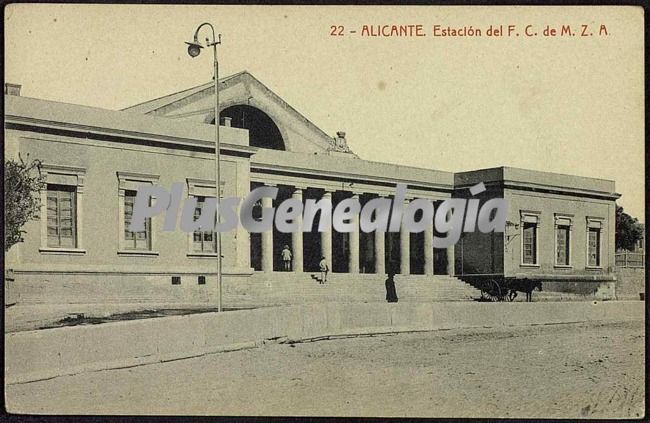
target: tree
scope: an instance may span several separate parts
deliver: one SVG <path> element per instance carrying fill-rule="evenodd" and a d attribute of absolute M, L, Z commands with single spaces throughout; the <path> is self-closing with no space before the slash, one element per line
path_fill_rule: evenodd
<path fill-rule="evenodd" d="M 37 193 L 43 188 L 45 183 L 40 171 L 42 162 L 36 160 L 26 163 L 19 154 L 19 161 L 11 160 L 5 160 L 4 180 L 5 232 L 5 243 L 4 247 L 6 252 L 15 244 L 24 240 L 22 236 L 26 231 L 21 229 L 28 221 L 39 217 L 40 201 Z"/>
<path fill-rule="evenodd" d="M 626 250 L 633 250 L 637 241 L 643 237 L 643 228 L 640 224 L 637 219 L 624 212 L 623 207 L 616 205 L 616 236 L 615 241 L 617 250 L 621 249 Z"/>

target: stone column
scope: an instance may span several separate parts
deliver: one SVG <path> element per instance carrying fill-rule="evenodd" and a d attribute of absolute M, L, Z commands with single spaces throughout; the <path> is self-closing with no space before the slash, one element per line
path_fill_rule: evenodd
<path fill-rule="evenodd" d="M 360 257 L 359 253 L 360 245 L 359 222 L 359 215 L 357 214 L 351 221 L 353 226 L 353 230 L 349 234 L 349 254 L 348 261 L 349 259 L 348 267 L 349 273 L 359 273 L 359 265 Z M 352 198 L 350 199 L 359 201 L 359 194 L 354 192 Z"/>
<path fill-rule="evenodd" d="M 400 275 L 408 275 L 410 272 L 410 232 L 406 229 L 404 225 L 400 225 Z M 404 201 L 404 209 L 408 206 L 410 200 L 406 199 Z"/>
<path fill-rule="evenodd" d="M 330 231 L 322 232 L 320 233 L 321 237 L 321 256 L 325 257 L 327 263 L 331 271 L 333 269 L 332 254 L 332 228 Z M 321 199 L 328 199 L 331 203 L 332 199 L 332 192 L 328 191 L 325 191 Z"/>
<path fill-rule="evenodd" d="M 273 272 L 273 229 L 261 232 L 262 244 L 262 270 L 265 272 Z M 273 200 L 269 197 L 263 197 L 261 201 L 262 201 L 262 206 L 264 209 L 272 207 L 272 202 Z"/>
<path fill-rule="evenodd" d="M 451 276 L 455 276 L 455 250 L 454 245 L 450 245 L 452 246 L 447 247 L 446 251 L 447 257 L 447 274 Z"/>
<path fill-rule="evenodd" d="M 433 218 L 429 225 L 425 228 L 424 235 L 424 260 L 425 258 L 424 271 L 425 275 L 434 275 L 434 250 L 433 246 L 434 228 Z"/>
<path fill-rule="evenodd" d="M 375 273 L 382 274 L 386 273 L 385 264 L 385 232 L 376 231 L 374 234 L 374 242 L 375 264 Z"/>
<path fill-rule="evenodd" d="M 298 223 L 299 227 L 298 231 L 292 233 L 292 254 L 293 252 L 292 260 L 293 272 L 303 272 L 303 243 L 302 220 L 302 215 L 300 215 L 293 221 Z M 295 187 L 295 190 L 292 195 L 292 199 L 302 202 L 303 188 L 299 187 Z"/>

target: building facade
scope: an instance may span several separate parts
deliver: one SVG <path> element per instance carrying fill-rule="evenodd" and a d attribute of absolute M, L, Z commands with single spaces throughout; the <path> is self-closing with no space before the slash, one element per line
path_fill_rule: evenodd
<path fill-rule="evenodd" d="M 344 132 L 327 135 L 246 71 L 220 80 L 221 151 L 222 197 L 244 197 L 255 187 L 266 185 L 280 188 L 277 200 L 264 199 L 260 207 L 276 205 L 289 197 L 300 200 L 330 198 L 334 206 L 345 198 L 358 198 L 362 205 L 375 198 L 393 196 L 397 183 L 407 184 L 407 200 L 422 198 L 438 203 L 453 197 L 470 198 L 468 187 L 483 181 L 488 189 L 474 199 L 505 198 L 508 203 L 508 222 L 505 233 L 465 233 L 457 245 L 444 249 L 433 248 L 434 224 L 420 233 L 365 233 L 357 228 L 350 233 L 308 231 L 295 233 L 270 232 L 249 233 L 241 227 L 222 234 L 224 286 L 246 286 L 257 273 L 271 277 L 282 269 L 281 252 L 285 244 L 293 250 L 293 274 L 317 272 L 319 259 L 324 256 L 335 274 L 373 274 L 382 279 L 390 269 L 401 275 L 454 275 L 458 277 L 537 278 L 553 289 L 613 296 L 615 200 L 618 196 L 612 181 L 510 168 L 497 168 L 455 173 L 362 160 L 348 148 Z M 212 82 L 119 111 L 115 111 L 22 97 L 16 85 L 5 89 L 5 156 L 41 159 L 47 187 L 41 192 L 41 218 L 27 223 L 25 239 L 6 254 L 6 265 L 14 280 L 6 286 L 8 302 L 101 302 L 208 303 L 214 300 L 215 236 L 209 232 L 162 231 L 164 216 L 149 218 L 144 231 L 133 233 L 128 230 L 138 185 L 159 184 L 168 188 L 175 182 L 184 182 L 184 196 L 198 196 L 197 216 L 205 199 L 216 196 L 214 177 L 214 96 Z"/>

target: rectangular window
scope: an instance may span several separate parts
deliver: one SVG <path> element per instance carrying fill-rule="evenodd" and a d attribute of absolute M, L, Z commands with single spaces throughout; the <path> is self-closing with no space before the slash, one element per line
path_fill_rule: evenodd
<path fill-rule="evenodd" d="M 570 226 L 566 225 L 556 225 L 556 265 L 566 266 L 570 266 Z"/>
<path fill-rule="evenodd" d="M 137 232 L 133 232 L 129 230 L 132 218 L 135 199 L 138 191 L 130 190 L 126 190 L 124 198 L 124 248 L 128 250 L 151 250 L 151 218 L 145 218 L 145 227 L 143 231 Z"/>
<path fill-rule="evenodd" d="M 77 233 L 76 210 L 76 187 L 72 186 L 63 185 L 47 184 L 47 247 L 59 247 L 76 248 L 77 244 L 76 233 Z"/>
<path fill-rule="evenodd" d="M 601 259 L 600 256 L 600 241 L 601 235 L 600 229 L 596 228 L 588 228 L 588 266 L 595 267 L 599 267 Z"/>
<path fill-rule="evenodd" d="M 216 252 L 216 243 L 214 233 L 213 231 L 195 231 L 193 234 L 193 252 L 205 252 L 212 253 Z M 199 196 L 197 199 L 197 204 L 194 213 L 194 220 L 197 220 L 201 215 L 201 213 L 205 204 L 205 197 Z"/>
<path fill-rule="evenodd" d="M 529 222 L 523 222 L 523 253 L 522 264 L 537 265 L 537 223 Z"/>

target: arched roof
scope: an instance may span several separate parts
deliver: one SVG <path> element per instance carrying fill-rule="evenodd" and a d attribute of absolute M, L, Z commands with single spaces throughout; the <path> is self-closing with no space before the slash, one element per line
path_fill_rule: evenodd
<path fill-rule="evenodd" d="M 325 153 L 333 147 L 333 137 L 323 131 L 258 80 L 246 71 L 219 79 L 219 92 L 220 112 L 234 106 L 250 106 L 260 111 L 271 119 L 281 134 L 286 151 L 320 154 Z M 148 114 L 199 123 L 210 123 L 214 118 L 214 87 L 212 82 L 152 100 L 124 109 L 125 111 Z M 354 153 L 350 152 L 350 157 L 357 157 Z"/>

